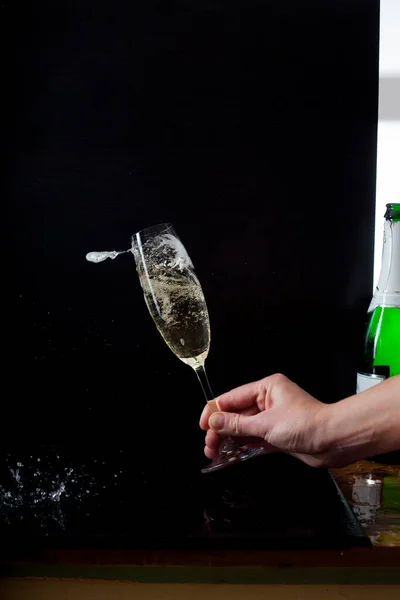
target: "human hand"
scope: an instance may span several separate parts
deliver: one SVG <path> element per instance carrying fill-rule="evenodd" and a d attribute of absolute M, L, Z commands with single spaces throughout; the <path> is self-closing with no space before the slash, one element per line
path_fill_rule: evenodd
<path fill-rule="evenodd" d="M 323 430 L 320 426 L 323 414 L 327 406 L 307 393 L 283 375 L 276 374 L 261 380 L 245 385 L 226 393 L 207 404 L 201 416 L 200 427 L 207 432 L 205 443 L 205 455 L 212 460 L 217 454 L 222 435 L 240 437 L 243 444 L 262 443 L 269 452 L 281 451 L 290 453 L 309 465 L 319 467 L 329 465 L 329 455 L 323 443 Z"/>

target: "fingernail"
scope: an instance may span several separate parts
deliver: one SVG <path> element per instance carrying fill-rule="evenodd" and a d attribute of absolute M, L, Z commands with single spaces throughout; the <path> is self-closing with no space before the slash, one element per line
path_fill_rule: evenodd
<path fill-rule="evenodd" d="M 216 414 L 211 415 L 209 422 L 210 426 L 214 429 L 218 430 L 222 430 L 224 427 L 225 419 L 224 415 L 216 413 Z"/>

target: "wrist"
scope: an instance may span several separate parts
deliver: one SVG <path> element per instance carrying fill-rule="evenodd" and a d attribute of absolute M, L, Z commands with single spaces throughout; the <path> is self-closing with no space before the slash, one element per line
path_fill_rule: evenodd
<path fill-rule="evenodd" d="M 313 449 L 315 455 L 322 455 L 328 453 L 332 448 L 332 443 L 330 425 L 331 405 L 321 402 L 315 416 L 314 428 Z"/>
<path fill-rule="evenodd" d="M 318 466 L 328 467 L 346 465 L 369 456 L 390 452 L 400 448 L 400 376 L 394 376 L 374 387 L 356 395 L 348 397 L 333 404 L 321 404 L 316 410 L 312 428 L 309 432 L 311 455 Z"/>
<path fill-rule="evenodd" d="M 344 458 L 341 446 L 341 433 L 343 425 L 340 422 L 342 417 L 340 403 L 330 404 L 322 403 L 316 414 L 314 428 L 313 450 L 312 454 L 318 461 L 319 466 L 327 468 L 328 467 L 338 466 L 342 463 Z"/>
<path fill-rule="evenodd" d="M 320 449 L 320 457 L 325 467 L 337 467 L 344 466 L 358 460 L 368 454 L 368 449 L 372 447 L 374 442 L 375 429 L 373 420 L 366 418 L 362 411 L 357 410 L 358 407 L 354 407 L 353 397 L 324 406 L 320 416 L 321 433 L 319 451 Z"/>
<path fill-rule="evenodd" d="M 319 401 L 315 401 L 308 409 L 305 414 L 305 421 L 302 426 L 303 432 L 302 439 L 298 446 L 299 449 L 305 454 L 312 456 L 318 456 L 324 454 L 329 448 L 329 442 L 327 438 L 327 434 L 329 423 L 329 407 L 331 406 Z"/>

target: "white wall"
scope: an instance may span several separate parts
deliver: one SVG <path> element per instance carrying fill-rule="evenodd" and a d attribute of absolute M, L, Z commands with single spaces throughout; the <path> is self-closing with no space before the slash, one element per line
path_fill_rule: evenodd
<path fill-rule="evenodd" d="M 385 205 L 390 202 L 400 202 L 400 0 L 381 0 L 380 29 L 379 84 L 379 113 L 378 136 L 377 175 L 376 204 L 375 256 L 374 271 L 374 288 L 379 276 L 383 237 L 383 217 L 385 210 Z"/>

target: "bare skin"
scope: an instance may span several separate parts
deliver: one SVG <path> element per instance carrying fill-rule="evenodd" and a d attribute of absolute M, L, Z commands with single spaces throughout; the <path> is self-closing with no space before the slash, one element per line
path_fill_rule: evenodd
<path fill-rule="evenodd" d="M 343 466 L 366 457 L 400 449 L 400 376 L 395 376 L 364 392 L 330 405 L 322 403 L 282 375 L 278 374 L 237 388 L 215 399 L 204 408 L 199 424 L 206 433 L 205 455 L 211 459 L 217 455 L 221 436 L 237 436 L 245 444 L 262 443 L 269 452 L 286 452 L 315 467 Z"/>

